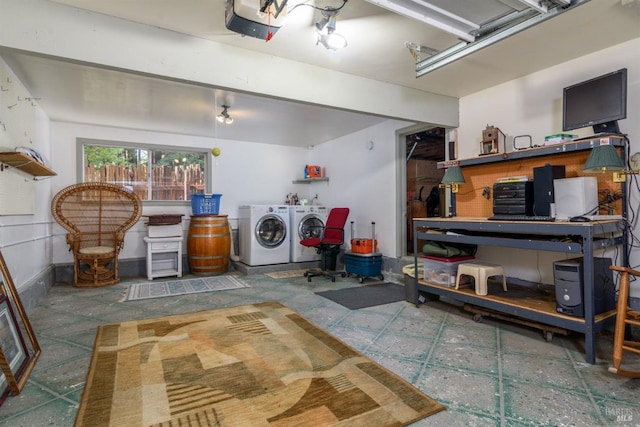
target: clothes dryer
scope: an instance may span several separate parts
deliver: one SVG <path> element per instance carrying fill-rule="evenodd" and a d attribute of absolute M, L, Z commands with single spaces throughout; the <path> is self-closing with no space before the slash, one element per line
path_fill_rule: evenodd
<path fill-rule="evenodd" d="M 290 262 L 302 262 L 320 260 L 321 256 L 315 248 L 305 247 L 300 244 L 301 240 L 308 237 L 320 237 L 326 222 L 328 214 L 328 209 L 323 206 L 296 206 L 289 207 L 290 219 L 291 241 Z"/>
<path fill-rule="evenodd" d="M 239 257 L 240 261 L 250 266 L 269 265 L 289 262 L 290 254 L 289 219 L 289 206 L 283 205 L 247 205 L 239 207 L 238 227 L 239 239 Z"/>

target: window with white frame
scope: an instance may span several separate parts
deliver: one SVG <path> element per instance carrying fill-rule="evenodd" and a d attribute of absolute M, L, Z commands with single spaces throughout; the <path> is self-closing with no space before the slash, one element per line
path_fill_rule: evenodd
<path fill-rule="evenodd" d="M 82 140 L 78 139 L 82 160 L 82 182 L 106 182 L 124 186 L 132 190 L 144 201 L 185 201 L 191 199 L 192 194 L 204 193 L 207 181 L 206 177 L 207 151 L 200 151 L 184 148 L 148 146 L 100 141 Z"/>

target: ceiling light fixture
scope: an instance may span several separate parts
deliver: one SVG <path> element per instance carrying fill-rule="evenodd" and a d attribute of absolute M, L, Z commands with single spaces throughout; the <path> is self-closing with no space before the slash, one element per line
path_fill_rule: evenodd
<path fill-rule="evenodd" d="M 336 50 L 343 48 L 347 46 L 347 39 L 342 35 L 335 32 L 336 26 L 336 16 L 338 12 L 337 10 L 323 10 L 322 13 L 323 18 L 315 24 L 315 26 L 318 32 L 316 45 L 321 44 L 327 49 Z"/>
<path fill-rule="evenodd" d="M 229 115 L 228 110 L 230 107 L 226 105 L 222 105 L 223 109 L 221 113 L 216 116 L 217 121 L 221 123 L 224 123 L 229 124 L 233 123 L 234 119 Z"/>

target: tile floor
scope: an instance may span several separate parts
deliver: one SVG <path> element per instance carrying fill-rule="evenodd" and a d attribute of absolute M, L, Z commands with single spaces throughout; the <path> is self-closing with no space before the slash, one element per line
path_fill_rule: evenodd
<path fill-rule="evenodd" d="M 545 341 L 538 330 L 485 318 L 477 323 L 457 305 L 441 301 L 424 304 L 418 308 L 404 301 L 376 307 L 352 311 L 313 293 L 328 289 L 359 285 L 354 278 L 338 278 L 336 284 L 320 277 L 307 284 L 306 278 L 273 279 L 261 274 L 241 276 L 250 284 L 250 288 L 132 302 L 117 302 L 126 288 L 126 283 L 99 289 L 79 289 L 66 285 L 54 286 L 49 293 L 29 315 L 43 352 L 21 394 L 8 397 L 0 408 L 0 426 L 71 426 L 75 418 L 89 364 L 96 328 L 100 324 L 271 300 L 278 300 L 399 375 L 449 408 L 414 425 L 419 426 L 627 426 L 640 425 L 640 381 L 622 378 L 608 372 L 612 338 L 609 332 L 601 333 L 598 340 L 598 362 L 594 366 L 584 362 L 583 339 L 579 334 L 555 335 L 550 342 Z"/>

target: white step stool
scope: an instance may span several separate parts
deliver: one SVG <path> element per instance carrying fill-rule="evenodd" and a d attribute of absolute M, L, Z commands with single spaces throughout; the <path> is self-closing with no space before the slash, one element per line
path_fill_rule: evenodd
<path fill-rule="evenodd" d="M 492 276 L 502 275 L 503 287 L 505 292 L 507 291 L 506 278 L 503 267 L 501 265 L 475 262 L 473 263 L 463 263 L 458 265 L 455 285 L 455 289 L 458 289 L 461 276 L 466 275 L 474 277 L 475 285 L 475 293 L 478 295 L 487 295 L 487 279 Z"/>

